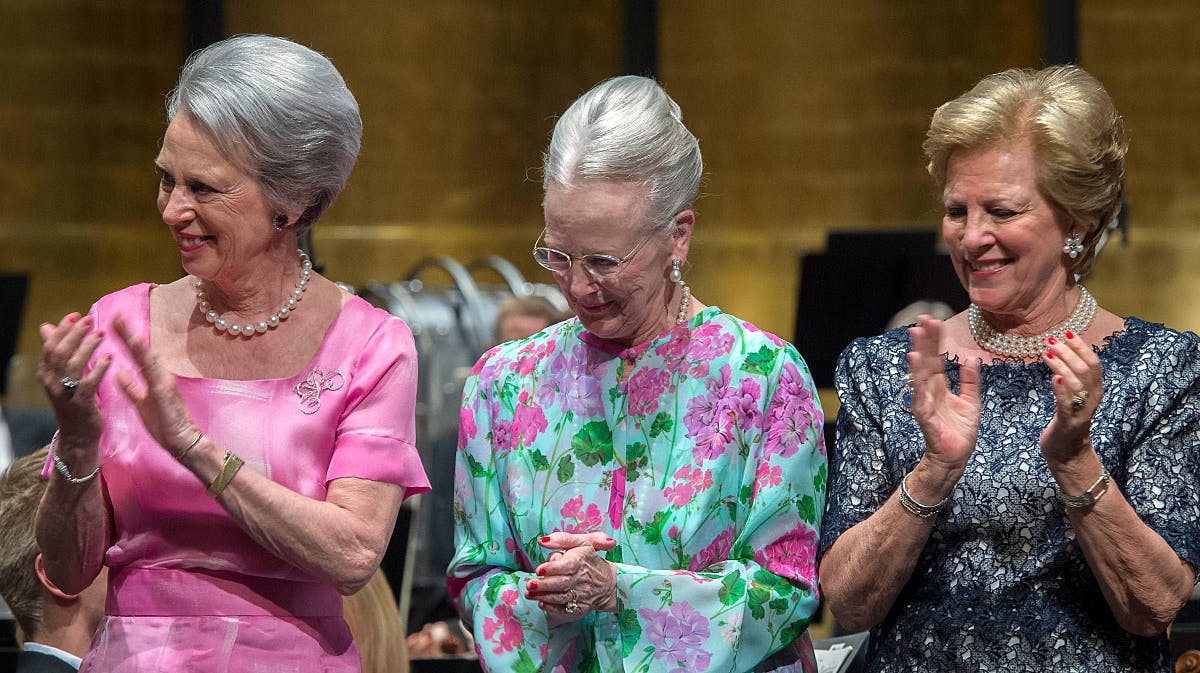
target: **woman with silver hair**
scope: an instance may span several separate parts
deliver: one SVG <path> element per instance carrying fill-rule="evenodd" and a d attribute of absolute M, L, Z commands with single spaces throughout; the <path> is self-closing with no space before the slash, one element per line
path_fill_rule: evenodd
<path fill-rule="evenodd" d="M 544 230 L 532 253 L 553 275 L 577 317 L 547 328 L 535 336 L 495 347 L 479 360 L 465 386 L 454 499 L 457 551 L 448 571 L 452 595 L 474 634 L 485 670 L 648 671 L 816 671 L 806 626 L 817 605 L 815 555 L 826 482 L 822 414 L 806 365 L 791 344 L 693 298 L 682 276 L 695 224 L 694 204 L 703 170 L 698 142 L 682 123 L 679 106 L 651 79 L 629 76 L 604 81 L 575 101 L 558 121 L 544 159 Z"/>
<path fill-rule="evenodd" d="M 342 190 L 360 149 L 361 125 L 356 101 L 332 63 L 315 51 L 280 38 L 250 35 L 217 43 L 190 57 L 168 104 L 169 123 L 156 161 L 160 174 L 157 206 L 179 250 L 186 276 L 166 285 L 136 285 L 101 298 L 85 317 L 72 313 L 57 324 L 41 325 L 44 348 L 39 374 L 60 426 L 46 470 L 50 480 L 36 524 L 47 576 L 66 593 L 80 591 L 105 565 L 110 569 L 107 612 L 82 671 L 358 671 L 360 661 L 341 611 L 341 594 L 353 594 L 370 580 L 386 547 L 401 500 L 429 488 L 414 447 L 415 350 L 408 327 L 315 273 L 296 242 Z"/>
<path fill-rule="evenodd" d="M 1173 670 L 1165 631 L 1191 592 L 1200 555 L 1200 337 L 1104 310 L 1079 282 L 1094 263 L 1096 243 L 1122 204 L 1127 133 L 1111 99 L 1097 79 L 1075 66 L 1058 66 L 1040 70 L 1011 70 L 991 75 L 934 113 L 924 148 L 944 205 L 943 234 L 960 280 L 973 302 L 968 309 L 941 322 L 922 315 L 915 326 L 852 342 L 840 358 L 835 381 L 841 402 L 822 543 L 821 580 L 827 603 L 841 625 L 871 631 L 868 671 L 1108 671 L 1165 672 Z"/>

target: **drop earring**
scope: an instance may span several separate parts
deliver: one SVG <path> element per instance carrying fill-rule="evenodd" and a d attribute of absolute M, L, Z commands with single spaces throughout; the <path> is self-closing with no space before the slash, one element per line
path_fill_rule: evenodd
<path fill-rule="evenodd" d="M 671 282 L 679 284 L 682 283 L 681 261 L 676 259 L 671 261 L 670 278 Z"/>
<path fill-rule="evenodd" d="M 1062 251 L 1072 259 L 1077 259 L 1084 250 L 1084 246 L 1080 237 L 1075 231 L 1070 231 Z"/>
<path fill-rule="evenodd" d="M 288 221 L 287 216 L 283 215 L 279 215 L 273 219 L 273 225 L 276 231 L 279 232 L 283 231 L 288 225 Z"/>

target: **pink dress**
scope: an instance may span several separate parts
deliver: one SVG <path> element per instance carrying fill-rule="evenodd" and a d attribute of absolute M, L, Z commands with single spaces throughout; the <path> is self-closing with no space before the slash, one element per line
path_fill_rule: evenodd
<path fill-rule="evenodd" d="M 137 368 L 114 337 L 108 339 L 95 358 L 112 351 L 116 358 L 97 394 L 106 427 L 101 442 L 103 479 L 114 512 L 115 542 L 105 553 L 111 576 L 104 621 L 80 670 L 86 672 L 202 671 L 206 673 L 270 673 L 359 670 L 359 656 L 342 615 L 341 597 L 335 589 L 269 553 L 248 536 L 216 501 L 208 497 L 200 480 L 171 457 L 146 432 L 136 412 L 118 390 L 115 372 Z M 332 479 L 354 477 L 403 485 L 407 496 L 430 489 L 414 443 L 416 356 L 411 332 L 403 322 L 355 297 L 343 306 L 311 361 L 292 378 L 248 381 L 176 377 L 195 424 L 217 445 L 242 457 L 246 466 L 303 495 L 322 501 Z M 142 284 L 105 296 L 91 310 L 97 324 L 113 335 L 112 320 L 119 316 L 143 338 L 148 338 L 150 285 Z"/>

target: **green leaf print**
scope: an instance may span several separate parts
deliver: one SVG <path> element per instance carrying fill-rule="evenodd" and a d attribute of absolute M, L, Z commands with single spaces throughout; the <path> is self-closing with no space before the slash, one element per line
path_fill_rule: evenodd
<path fill-rule="evenodd" d="M 592 421 L 582 427 L 572 440 L 572 449 L 578 459 L 587 466 L 594 466 L 602 462 L 609 462 L 614 458 L 612 432 L 604 421 Z"/>
<path fill-rule="evenodd" d="M 817 493 L 821 493 L 825 492 L 827 474 L 826 465 L 822 463 L 814 476 L 814 487 Z"/>
<path fill-rule="evenodd" d="M 648 453 L 646 444 L 641 442 L 631 442 L 626 449 L 626 482 L 636 481 L 640 476 L 640 471 L 645 469 L 648 465 Z"/>
<path fill-rule="evenodd" d="M 803 634 L 809 623 L 807 619 L 801 619 L 788 624 L 779 631 L 780 642 L 785 643 L 793 642 Z"/>
<path fill-rule="evenodd" d="M 466 454 L 470 473 L 473 478 L 485 479 L 489 476 L 489 472 L 473 455 Z"/>
<path fill-rule="evenodd" d="M 610 562 L 615 563 L 623 563 L 623 552 L 621 546 L 617 546 L 605 553 L 605 559 Z"/>
<path fill-rule="evenodd" d="M 721 580 L 722 588 L 718 590 L 718 597 L 722 604 L 728 606 L 733 605 L 742 599 L 745 594 L 746 582 L 736 573 L 729 573 Z"/>
<path fill-rule="evenodd" d="M 558 462 L 556 473 L 557 480 L 561 483 L 567 483 L 573 476 L 575 471 L 575 467 L 574 463 L 569 455 L 564 455 Z"/>
<path fill-rule="evenodd" d="M 490 578 L 486 586 L 484 595 L 485 601 L 488 605 L 493 605 L 497 602 L 499 593 L 506 583 L 506 578 L 501 574 L 497 574 Z"/>
<path fill-rule="evenodd" d="M 769 374 L 773 370 L 775 361 L 779 351 L 773 349 L 765 345 L 755 353 L 748 355 L 741 368 L 743 371 L 764 376 Z"/>
<path fill-rule="evenodd" d="M 539 472 L 548 471 L 550 467 L 549 463 L 545 455 L 539 450 L 535 449 L 530 452 L 530 456 L 534 469 Z"/>
<path fill-rule="evenodd" d="M 631 609 L 623 610 L 619 613 L 619 627 L 621 632 L 622 644 L 622 656 L 626 658 L 632 654 L 637 643 L 641 637 L 642 633 L 642 628 L 636 611 Z"/>
<path fill-rule="evenodd" d="M 753 580 L 755 584 L 769 589 L 783 586 L 787 584 L 786 580 L 779 576 L 766 570 L 760 568 L 754 571 Z"/>
<path fill-rule="evenodd" d="M 513 665 L 513 673 L 537 673 L 537 667 L 532 660 L 529 654 L 526 650 L 522 649 L 519 652 L 518 659 Z"/>
<path fill-rule="evenodd" d="M 787 598 L 781 598 L 783 597 L 771 600 L 768 607 L 775 613 L 782 614 L 788 610 L 790 603 Z"/>
<path fill-rule="evenodd" d="M 763 619 L 765 616 L 765 610 L 764 606 L 770 600 L 771 592 L 766 588 L 759 586 L 751 586 L 748 591 L 749 606 L 752 614 L 756 619 Z"/>
<path fill-rule="evenodd" d="M 643 532 L 643 536 L 647 542 L 652 545 L 658 545 L 662 540 L 662 530 L 666 523 L 667 519 L 667 515 L 665 511 L 660 510 L 655 513 L 651 522 L 647 524 Z"/>
<path fill-rule="evenodd" d="M 799 516 L 805 522 L 811 524 L 815 522 L 816 514 L 815 501 L 810 495 L 805 495 L 796 502 Z"/>
<path fill-rule="evenodd" d="M 640 521 L 631 516 L 628 516 L 625 522 L 625 528 L 634 533 L 639 532 L 643 530 L 643 526 Z"/>
<path fill-rule="evenodd" d="M 743 504 L 749 504 L 752 492 L 751 486 L 747 485 L 741 488 L 738 493 L 738 500 Z"/>
<path fill-rule="evenodd" d="M 665 412 L 660 411 L 653 419 L 649 434 L 651 439 L 671 432 L 674 426 L 674 422 L 670 415 Z"/>

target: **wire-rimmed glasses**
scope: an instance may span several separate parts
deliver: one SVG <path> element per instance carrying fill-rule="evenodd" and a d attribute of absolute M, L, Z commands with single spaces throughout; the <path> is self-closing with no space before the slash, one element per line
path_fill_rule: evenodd
<path fill-rule="evenodd" d="M 545 233 L 545 228 L 539 235 L 532 252 L 535 260 L 538 264 L 554 273 L 568 274 L 574 260 L 579 260 L 592 279 L 600 283 L 615 276 L 623 265 L 630 260 L 647 241 L 654 235 L 653 231 L 636 244 L 628 254 L 622 257 L 599 253 L 593 253 L 577 256 L 552 248 L 538 245 Z"/>

